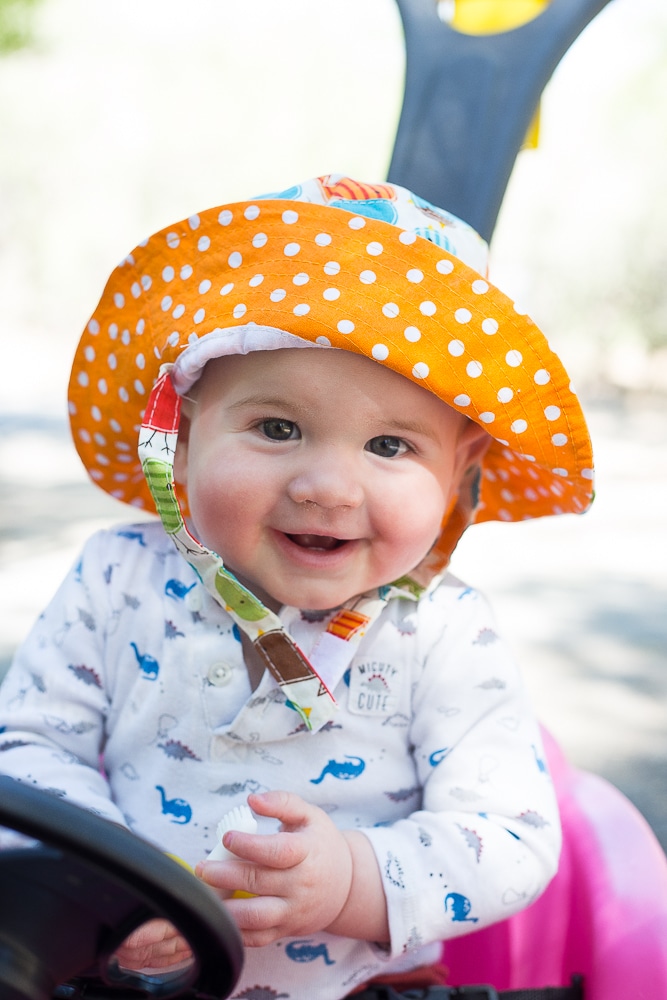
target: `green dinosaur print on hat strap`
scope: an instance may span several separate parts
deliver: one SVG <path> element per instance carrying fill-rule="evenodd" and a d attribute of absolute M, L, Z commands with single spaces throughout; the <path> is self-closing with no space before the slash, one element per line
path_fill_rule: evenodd
<path fill-rule="evenodd" d="M 215 589 L 225 603 L 226 607 L 232 608 L 237 615 L 245 622 L 261 621 L 267 616 L 267 610 L 257 598 L 239 584 L 237 580 L 230 574 L 219 568 L 215 576 Z"/>
<path fill-rule="evenodd" d="M 148 457 L 142 461 L 142 469 L 159 515 L 166 532 L 172 536 L 184 527 L 184 522 L 179 505 L 174 493 L 173 465 L 159 459 Z"/>

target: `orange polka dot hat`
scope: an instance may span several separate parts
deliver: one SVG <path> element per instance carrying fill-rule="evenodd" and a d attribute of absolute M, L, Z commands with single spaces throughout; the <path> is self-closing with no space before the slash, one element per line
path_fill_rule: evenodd
<path fill-rule="evenodd" d="M 360 352 L 415 382 L 485 428 L 493 439 L 482 464 L 479 494 L 451 512 L 430 563 L 443 566 L 467 523 L 492 519 L 512 521 L 553 514 L 584 512 L 592 498 L 592 453 L 584 417 L 563 366 L 541 332 L 515 304 L 485 279 L 487 246 L 468 225 L 397 185 L 364 183 L 330 174 L 278 193 L 210 209 L 158 232 L 137 247 L 113 272 L 77 348 L 69 386 L 70 418 L 76 447 L 92 479 L 112 496 L 135 506 L 154 509 L 137 453 L 137 436 L 152 388 L 163 365 L 173 365 L 173 385 L 182 395 L 196 379 L 207 358 L 267 346 L 266 337 L 279 347 L 298 343 Z"/>

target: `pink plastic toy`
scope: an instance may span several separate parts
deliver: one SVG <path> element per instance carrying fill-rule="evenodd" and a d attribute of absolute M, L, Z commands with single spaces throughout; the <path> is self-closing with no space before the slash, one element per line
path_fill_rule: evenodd
<path fill-rule="evenodd" d="M 667 997 L 667 859 L 649 826 L 632 804 L 610 783 L 590 773 L 570 767 L 553 739 L 545 732 L 545 746 L 561 810 L 564 838 L 559 872 L 542 897 L 528 909 L 499 924 L 446 943 L 442 952 L 450 984 L 489 983 L 499 990 L 568 985 L 573 973 L 583 974 L 585 1000 L 660 1000 Z"/>

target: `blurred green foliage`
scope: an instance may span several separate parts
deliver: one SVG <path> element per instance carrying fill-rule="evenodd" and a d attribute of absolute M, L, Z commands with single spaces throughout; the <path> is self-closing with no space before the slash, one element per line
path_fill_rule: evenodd
<path fill-rule="evenodd" d="M 29 45 L 32 39 L 32 18 L 34 10 L 42 0 L 0 0 L 0 55 L 15 51 Z"/>

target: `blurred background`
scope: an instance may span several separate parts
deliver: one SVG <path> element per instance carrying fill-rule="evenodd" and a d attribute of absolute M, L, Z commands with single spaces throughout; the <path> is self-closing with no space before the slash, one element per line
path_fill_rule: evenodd
<path fill-rule="evenodd" d="M 190 0 L 0 0 L 0 673 L 91 531 L 132 515 L 87 481 L 68 436 L 65 395 L 70 363 L 79 336 L 114 265 L 148 234 L 199 210 L 337 170 L 371 181 L 386 177 L 402 99 L 405 50 L 395 0 L 337 0 L 336 4 L 297 0 Z M 599 495 L 590 514 L 513 525 L 481 525 L 465 536 L 454 558 L 453 571 L 487 593 L 525 671 L 540 716 L 574 763 L 608 777 L 639 807 L 667 848 L 667 195 L 667 8 L 661 0 L 612 0 L 567 53 L 542 97 L 540 146 L 519 155 L 493 239 L 490 278 L 527 308 L 564 359 L 583 399 L 596 447 Z"/>

